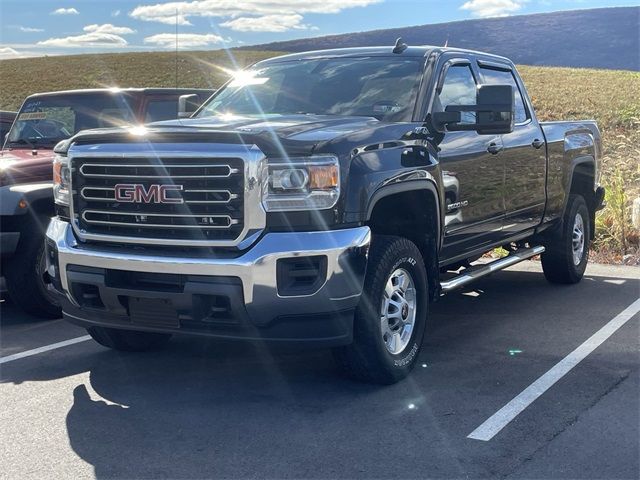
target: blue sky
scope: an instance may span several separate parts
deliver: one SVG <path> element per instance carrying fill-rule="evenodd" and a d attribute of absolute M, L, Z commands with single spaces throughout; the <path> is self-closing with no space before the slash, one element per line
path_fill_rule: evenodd
<path fill-rule="evenodd" d="M 638 1 L 612 0 L 410 0 L 192 0 L 182 1 L 132 0 L 0 0 L 0 59 L 30 56 L 107 52 L 141 51 L 175 49 L 176 12 L 178 12 L 179 46 L 184 49 L 212 49 L 262 43 L 303 37 L 488 17 L 614 6 L 638 5 Z"/>

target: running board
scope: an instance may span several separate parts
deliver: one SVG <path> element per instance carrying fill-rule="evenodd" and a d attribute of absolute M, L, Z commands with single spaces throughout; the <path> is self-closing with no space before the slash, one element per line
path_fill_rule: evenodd
<path fill-rule="evenodd" d="M 519 250 L 505 257 L 486 264 L 468 268 L 464 270 L 455 277 L 450 280 L 444 281 L 440 283 L 442 293 L 447 293 L 451 291 L 462 287 L 478 279 L 500 270 L 504 269 L 540 254 L 545 251 L 545 247 L 541 246 Z"/>

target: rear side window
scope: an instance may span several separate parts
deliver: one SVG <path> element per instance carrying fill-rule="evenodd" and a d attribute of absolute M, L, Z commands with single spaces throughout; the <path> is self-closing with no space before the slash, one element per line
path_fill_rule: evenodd
<path fill-rule="evenodd" d="M 167 100 L 166 99 L 160 100 L 150 100 L 147 104 L 147 110 L 145 114 L 145 123 L 149 123 L 159 121 L 176 119 L 178 116 L 178 102 L 177 98 Z"/>
<path fill-rule="evenodd" d="M 529 118 L 521 92 L 515 80 L 513 73 L 508 70 L 502 70 L 483 67 L 481 69 L 484 82 L 485 84 L 500 85 L 510 85 L 513 87 L 515 96 L 515 123 L 521 123 L 526 122 Z"/>
<path fill-rule="evenodd" d="M 451 105 L 460 106 L 464 105 L 469 106 L 476 104 L 476 83 L 471 68 L 467 65 L 453 65 L 447 71 L 441 92 L 436 98 L 434 106 L 434 111 L 444 111 L 446 107 Z M 475 123 L 475 112 L 462 112 L 462 123 Z"/>

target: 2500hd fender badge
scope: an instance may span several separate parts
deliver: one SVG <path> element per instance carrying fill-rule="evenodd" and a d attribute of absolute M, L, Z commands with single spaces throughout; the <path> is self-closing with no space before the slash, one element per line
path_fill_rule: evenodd
<path fill-rule="evenodd" d="M 465 200 L 466 201 L 462 201 L 449 204 L 447 206 L 448 211 L 456 210 L 457 209 L 468 206 L 469 204 L 469 202 Z"/>
<path fill-rule="evenodd" d="M 154 203 L 177 204 L 184 204 L 183 197 L 169 196 L 169 192 L 177 192 L 183 190 L 183 185 L 177 185 L 171 184 L 167 185 L 153 184 L 146 187 L 142 184 L 116 184 L 114 188 L 115 192 L 115 200 L 119 202 L 132 203 Z"/>

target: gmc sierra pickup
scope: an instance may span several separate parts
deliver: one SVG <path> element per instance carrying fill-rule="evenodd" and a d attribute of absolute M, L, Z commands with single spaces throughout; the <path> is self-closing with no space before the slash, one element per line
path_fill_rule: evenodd
<path fill-rule="evenodd" d="M 540 254 L 544 273 L 551 283 L 577 283 L 585 271 L 596 211 L 603 205 L 604 190 L 598 185 L 599 130 L 593 121 L 539 123 L 515 66 L 507 59 L 483 53 L 440 47 L 408 47 L 400 41 L 393 47 L 346 49 L 296 54 L 265 60 L 237 74 L 187 121 L 162 122 L 143 129 L 98 130 L 81 133 L 57 146 L 54 171 L 57 214 L 47 229 L 47 278 L 59 294 L 65 318 L 84 327 L 99 344 L 121 350 L 143 350 L 161 346 L 174 332 L 263 341 L 288 341 L 333 347 L 338 363 L 356 379 L 386 384 L 403 379 L 414 366 L 429 324 L 429 302 L 484 275 Z M 512 253 L 497 261 L 470 265 L 488 251 L 501 245 Z"/>
<path fill-rule="evenodd" d="M 144 88 L 109 89 L 103 88 L 40 93 L 27 97 L 17 115 L 13 115 L 9 131 L 0 138 L 5 142 L 0 155 L 0 245 L 1 273 L 5 278 L 9 293 L 14 302 L 27 312 L 37 317 L 58 318 L 62 315 L 55 295 L 51 295 L 42 280 L 44 269 L 44 233 L 50 217 L 55 213 L 52 186 L 53 146 L 84 129 L 142 124 L 157 121 L 178 118 L 180 105 L 191 97 L 191 104 L 195 103 L 193 96 L 200 99 L 201 105 L 214 91 L 199 89 Z"/>

